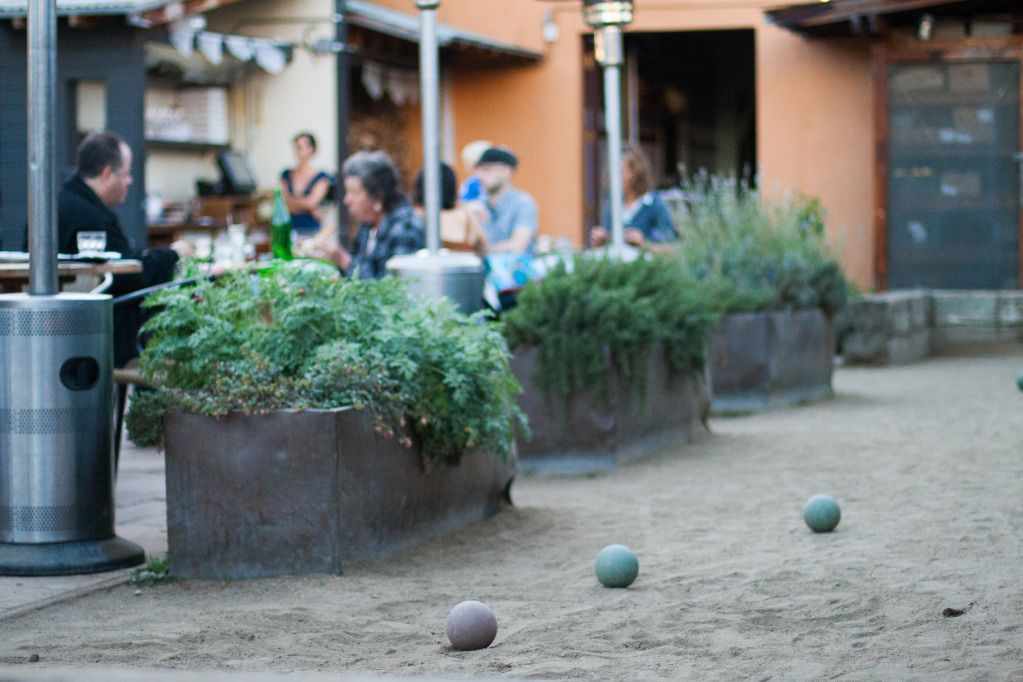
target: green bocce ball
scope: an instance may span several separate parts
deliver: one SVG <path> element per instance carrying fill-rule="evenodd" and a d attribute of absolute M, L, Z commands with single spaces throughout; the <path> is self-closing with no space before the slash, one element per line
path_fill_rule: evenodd
<path fill-rule="evenodd" d="M 639 569 L 638 559 L 632 550 L 622 544 L 613 544 L 604 548 L 598 553 L 595 563 L 595 573 L 599 582 L 606 587 L 617 588 L 626 588 L 636 579 Z"/>
<path fill-rule="evenodd" d="M 839 523 L 841 516 L 840 506 L 834 498 L 828 495 L 815 495 L 808 500 L 804 508 L 804 520 L 811 530 L 819 533 L 832 531 Z"/>
<path fill-rule="evenodd" d="M 1018 375 L 1017 380 L 1017 385 L 1021 392 L 1022 390 L 1023 392 L 1023 372 L 1022 372 Z"/>

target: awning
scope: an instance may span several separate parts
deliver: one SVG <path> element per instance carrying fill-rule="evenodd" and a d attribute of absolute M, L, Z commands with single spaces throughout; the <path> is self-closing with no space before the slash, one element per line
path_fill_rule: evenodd
<path fill-rule="evenodd" d="M 127 15 L 131 17 L 140 25 L 150 26 L 166 24 L 192 15 L 232 3 L 239 0 L 56 0 L 57 14 L 61 16 L 110 16 Z M 27 0 L 0 0 L 0 19 L 25 17 L 27 10 Z"/>
<path fill-rule="evenodd" d="M 1021 12 L 1021 0 L 832 0 L 828 2 L 816 2 L 791 5 L 765 11 L 770 22 L 800 33 L 812 36 L 834 36 L 877 33 L 881 32 L 880 20 L 896 24 L 913 22 L 922 14 L 970 16 L 981 14 Z"/>
<path fill-rule="evenodd" d="M 63 16 L 70 15 L 107 15 L 130 14 L 150 10 L 168 4 L 168 0 L 57 0 L 57 13 Z M 0 0 L 0 17 L 22 17 L 26 15 L 27 9 L 27 0 Z"/>
<path fill-rule="evenodd" d="M 438 42 L 441 48 L 449 48 L 457 54 L 479 59 L 499 59 L 530 63 L 538 61 L 543 57 L 542 53 L 482 35 L 442 24 L 437 27 Z M 351 25 L 412 43 L 417 43 L 419 38 L 419 16 L 404 13 L 366 0 L 346 0 L 346 21 Z"/>

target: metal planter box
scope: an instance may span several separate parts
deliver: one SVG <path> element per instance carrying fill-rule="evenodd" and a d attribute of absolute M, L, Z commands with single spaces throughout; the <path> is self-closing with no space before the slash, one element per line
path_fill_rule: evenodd
<path fill-rule="evenodd" d="M 174 412 L 166 416 L 166 465 L 169 562 L 172 574 L 180 578 L 231 579 L 322 573 L 337 574 L 353 563 L 389 555 L 441 534 L 492 517 L 506 500 L 517 468 L 514 460 L 483 452 L 468 454 L 457 468 L 439 465 L 425 470 L 418 452 L 377 436 L 371 415 L 344 407 L 335 410 L 277 411 L 259 415 L 232 415 L 222 419 Z"/>
<path fill-rule="evenodd" d="M 512 370 L 525 389 L 518 402 L 527 415 L 533 438 L 519 444 L 519 456 L 524 469 L 548 473 L 575 474 L 607 469 L 653 454 L 674 443 L 691 440 L 696 434 L 706 431 L 706 419 L 709 409 L 709 393 L 704 372 L 688 371 L 670 379 L 662 349 L 656 348 L 651 352 L 647 384 L 642 395 L 622 383 L 616 373 L 612 372 L 608 401 L 601 401 L 589 391 L 577 391 L 566 404 L 560 397 L 547 394 L 533 382 L 538 350 L 534 346 L 516 349 L 510 363 Z"/>
<path fill-rule="evenodd" d="M 743 413 L 816 400 L 832 394 L 831 381 L 833 369 L 834 341 L 831 319 L 818 309 L 791 311 L 740 313 L 725 315 L 711 336 L 710 371 L 712 408 L 715 413 Z"/>

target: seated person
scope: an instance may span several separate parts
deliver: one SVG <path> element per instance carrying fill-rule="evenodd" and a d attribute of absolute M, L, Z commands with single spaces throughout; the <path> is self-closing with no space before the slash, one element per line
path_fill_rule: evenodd
<path fill-rule="evenodd" d="M 292 227 L 299 236 L 312 236 L 320 231 L 323 214 L 322 204 L 328 194 L 332 181 L 331 176 L 313 165 L 312 159 L 318 149 L 315 137 L 310 132 L 301 132 L 293 138 L 294 151 L 298 164 L 294 169 L 287 169 L 282 172 L 280 183 L 283 197 L 292 218 Z"/>
<path fill-rule="evenodd" d="M 88 135 L 78 148 L 75 174 L 62 186 L 58 201 L 58 250 L 62 253 L 77 253 L 77 234 L 81 231 L 103 231 L 106 235 L 106 250 L 122 253 L 123 257 L 141 260 L 143 268 L 142 273 L 116 275 L 108 292 L 114 297 L 172 280 L 178 259 L 192 254 L 191 245 L 181 239 L 167 248 L 140 250 L 123 231 L 112 209 L 124 202 L 133 179 L 131 171 L 132 152 L 123 139 L 116 134 L 104 132 Z M 137 302 L 114 307 L 114 346 L 115 366 L 119 368 L 138 355 L 137 338 L 142 316 Z"/>
<path fill-rule="evenodd" d="M 512 179 L 517 167 L 517 157 L 506 148 L 492 147 L 481 155 L 477 170 L 485 196 L 486 218 L 484 228 L 489 243 L 488 254 L 506 253 L 521 254 L 529 251 L 537 231 L 537 205 L 530 195 L 512 186 Z"/>
<path fill-rule="evenodd" d="M 678 238 L 668 209 L 652 186 L 652 173 L 646 155 L 638 148 L 627 146 L 623 149 L 621 165 L 624 196 L 623 224 L 625 229 L 624 242 L 640 249 L 646 247 L 652 250 L 664 250 L 662 245 L 676 242 Z M 595 226 L 590 233 L 593 246 L 602 246 L 608 241 L 611 218 L 609 206 L 604 211 L 604 226 Z"/>
<path fill-rule="evenodd" d="M 348 251 L 328 235 L 316 240 L 314 253 L 332 262 L 348 275 L 366 279 L 379 279 L 387 276 L 386 263 L 393 256 L 414 253 L 425 246 L 425 234 L 422 219 L 415 213 L 405 196 L 399 191 L 398 170 L 385 152 L 364 152 L 356 152 L 346 160 L 342 169 L 344 188 L 344 204 L 352 221 L 359 225 L 352 250 Z"/>
<path fill-rule="evenodd" d="M 468 251 L 483 255 L 487 250 L 487 240 L 481 224 L 475 213 L 465 207 L 455 205 L 456 179 L 454 172 L 447 164 L 441 163 L 441 195 L 440 234 L 443 247 L 457 251 Z M 421 210 L 425 206 L 424 175 L 420 170 L 415 179 L 413 193 L 413 203 Z"/>

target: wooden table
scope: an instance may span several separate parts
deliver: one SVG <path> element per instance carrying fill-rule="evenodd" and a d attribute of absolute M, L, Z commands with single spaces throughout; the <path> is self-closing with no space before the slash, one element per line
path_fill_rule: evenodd
<path fill-rule="evenodd" d="M 126 259 L 121 259 L 99 263 L 62 260 L 58 262 L 58 277 L 61 282 L 66 282 L 80 275 L 97 276 L 124 274 L 136 274 L 142 272 L 142 264 L 140 260 Z M 29 264 L 25 262 L 0 262 L 0 292 L 11 293 L 20 291 L 23 286 L 29 282 Z"/>

